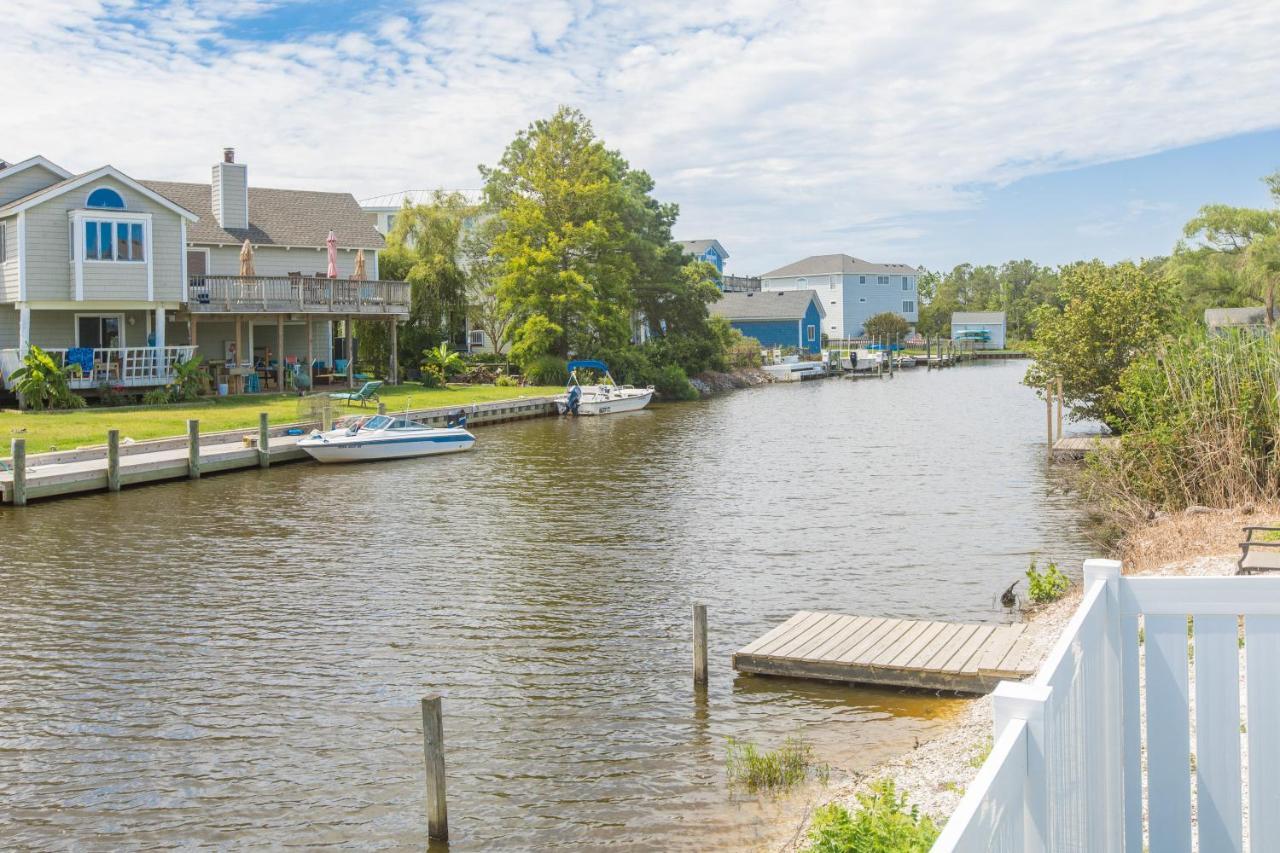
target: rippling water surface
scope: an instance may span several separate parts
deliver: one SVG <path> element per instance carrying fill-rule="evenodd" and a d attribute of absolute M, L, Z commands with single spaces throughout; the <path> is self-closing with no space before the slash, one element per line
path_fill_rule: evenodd
<path fill-rule="evenodd" d="M 992 599 L 1036 554 L 1075 566 L 1087 552 L 1078 508 L 1045 472 L 1042 405 L 1018 382 L 1023 366 L 1005 363 L 855 382 L 837 380 L 761 388 L 611 418 L 533 421 L 479 429 L 476 451 L 456 457 L 356 466 L 293 465 L 0 511 L 0 818 L 9 844 L 27 847 L 283 846 L 422 847 L 425 828 L 419 697 L 444 694 L 452 848 L 459 850 L 598 845 L 629 849 L 742 849 L 786 838 L 787 805 L 730 793 L 722 772 L 725 739 L 737 735 L 768 746 L 799 732 L 838 768 L 858 769 L 909 746 L 954 711 L 954 702 L 927 695 L 733 676 L 729 654 L 798 609 L 834 609 L 858 614 L 1000 620 Z M 689 608 L 696 601 L 709 606 L 712 674 L 706 695 L 695 694 L 690 679 Z"/>

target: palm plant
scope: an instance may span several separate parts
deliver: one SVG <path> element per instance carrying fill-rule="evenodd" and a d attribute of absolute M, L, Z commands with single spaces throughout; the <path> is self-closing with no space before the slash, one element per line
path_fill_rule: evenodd
<path fill-rule="evenodd" d="M 448 378 L 464 371 L 465 363 L 460 354 L 450 350 L 447 342 L 442 342 L 438 347 L 424 350 L 424 359 L 422 366 L 424 370 L 435 368 L 443 376 Z"/>
<path fill-rule="evenodd" d="M 171 383 L 173 390 L 172 395 L 176 401 L 190 401 L 209 391 L 211 386 L 209 377 L 203 368 L 203 356 L 196 355 L 189 360 L 175 364 L 174 369 L 174 377 Z"/>
<path fill-rule="evenodd" d="M 10 377 L 14 391 L 20 395 L 25 404 L 36 410 L 81 408 L 86 405 L 85 400 L 69 388 L 69 376 L 79 376 L 81 371 L 79 364 L 72 363 L 63 368 L 45 351 L 32 344 L 23 359 L 22 366 L 13 372 Z"/>

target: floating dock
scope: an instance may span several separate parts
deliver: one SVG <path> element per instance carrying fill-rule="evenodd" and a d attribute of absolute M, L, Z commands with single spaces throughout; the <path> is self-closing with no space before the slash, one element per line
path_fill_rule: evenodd
<path fill-rule="evenodd" d="M 25 496 L 29 500 L 108 490 L 108 466 L 106 446 L 27 455 L 26 459 Z M 166 480 L 192 477 L 189 439 L 184 436 L 137 442 L 119 447 L 120 486 L 124 487 Z M 533 397 L 521 399 L 408 411 L 407 415 L 430 425 L 443 426 L 448 417 L 464 410 L 470 427 L 555 414 L 556 408 L 552 397 Z M 257 427 L 200 436 L 198 459 L 198 475 L 260 467 L 262 460 L 257 447 L 258 431 Z M 301 436 L 287 434 L 290 429 L 308 431 L 320 423 L 304 422 L 270 427 L 268 438 L 268 465 L 311 459 L 295 445 Z M 11 460 L 2 460 L 7 464 L 0 466 L 0 501 L 11 504 L 15 501 Z M 377 414 L 372 410 L 349 409 L 338 413 L 340 418 Z M 404 415 L 403 409 L 389 414 Z"/>
<path fill-rule="evenodd" d="M 989 693 L 1000 680 L 1020 679 L 1033 674 L 1039 662 L 1030 651 L 1024 624 L 990 625 L 853 616 L 819 611 L 802 611 L 732 655 L 734 669 L 743 673 L 973 693 Z"/>

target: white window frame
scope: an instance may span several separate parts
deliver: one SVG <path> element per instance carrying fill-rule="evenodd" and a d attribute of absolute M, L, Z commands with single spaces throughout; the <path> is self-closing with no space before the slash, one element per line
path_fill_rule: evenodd
<path fill-rule="evenodd" d="M 184 260 L 186 256 L 186 253 L 201 252 L 205 255 L 205 275 L 209 276 L 214 274 L 211 268 L 211 263 L 212 259 L 211 252 L 209 247 L 190 246 L 185 248 Z M 184 282 L 184 294 L 186 289 L 190 282 Z"/>
<path fill-rule="evenodd" d="M 74 314 L 74 336 L 77 348 L 81 347 L 79 322 L 81 318 L 94 318 L 99 319 L 113 317 L 118 319 L 120 331 L 120 348 L 126 348 L 126 333 L 127 325 L 125 312 L 85 312 Z M 108 349 L 110 347 L 103 346 L 97 348 Z"/>
<path fill-rule="evenodd" d="M 84 271 L 86 265 L 114 265 L 117 269 L 122 262 L 126 268 L 143 268 L 146 272 L 146 289 L 148 302 L 154 299 L 154 266 L 152 262 L 154 255 L 152 216 L 150 212 L 136 212 L 112 210 L 100 208 L 87 208 L 69 211 L 69 220 L 71 232 L 72 258 L 76 301 L 85 301 Z M 144 261 L 126 261 L 89 259 L 85 258 L 85 225 L 86 221 L 142 223 L 143 227 Z M 113 238 L 113 258 L 115 242 Z"/>
<path fill-rule="evenodd" d="M 7 238 L 8 226 L 8 222 L 0 222 L 0 263 L 7 261 L 7 254 L 8 242 Z"/>
<path fill-rule="evenodd" d="M 903 300 L 902 313 L 915 313 L 916 309 L 916 302 L 913 300 Z"/>
<path fill-rule="evenodd" d="M 111 224 L 111 251 L 112 257 L 108 259 L 84 257 L 84 262 L 91 264 L 146 264 L 149 260 L 148 243 L 149 219 L 145 221 L 131 218 L 126 218 L 113 215 L 95 216 L 93 211 L 98 209 L 88 209 L 80 224 L 82 242 L 84 237 L 84 228 L 89 223 L 99 224 L 106 223 Z M 143 229 L 142 237 L 144 258 L 139 260 L 117 257 L 118 241 L 116 236 L 117 228 L 122 223 L 130 228 L 135 224 L 141 224 Z M 82 252 L 87 248 L 82 244 Z M 133 237 L 130 235 L 130 244 Z"/>
<path fill-rule="evenodd" d="M 806 341 L 810 343 L 816 341 L 816 326 L 812 324 L 806 324 Z"/>
<path fill-rule="evenodd" d="M 859 275 L 859 284 L 864 285 L 867 283 L 867 275 Z"/>
<path fill-rule="evenodd" d="M 877 278 L 877 285 L 890 285 L 890 276 L 886 275 L 878 275 Z"/>
<path fill-rule="evenodd" d="M 912 289 L 909 276 L 902 276 L 902 290 L 905 292 L 910 292 Z"/>

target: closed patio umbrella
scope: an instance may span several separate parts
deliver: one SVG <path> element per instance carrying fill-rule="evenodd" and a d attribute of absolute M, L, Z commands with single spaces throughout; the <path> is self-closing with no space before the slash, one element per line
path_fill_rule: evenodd
<path fill-rule="evenodd" d="M 248 238 L 246 238 L 240 252 L 240 276 L 255 276 L 253 260 L 253 248 Z"/>
<path fill-rule="evenodd" d="M 337 240 L 336 235 L 331 229 L 325 242 L 328 250 L 328 265 L 327 276 L 331 279 L 335 279 L 338 277 L 337 266 Z"/>
<path fill-rule="evenodd" d="M 359 249 L 357 253 L 352 279 L 362 281 L 367 279 L 365 260 L 363 249 Z"/>

